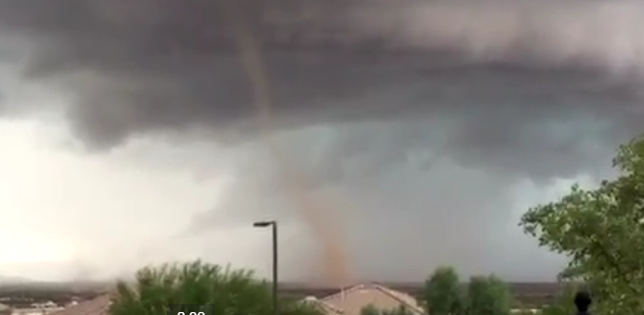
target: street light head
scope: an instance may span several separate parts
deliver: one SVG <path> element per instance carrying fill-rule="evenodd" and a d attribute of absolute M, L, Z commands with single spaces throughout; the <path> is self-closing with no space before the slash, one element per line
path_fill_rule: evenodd
<path fill-rule="evenodd" d="M 267 227 L 272 225 L 275 224 L 275 221 L 261 221 L 257 222 L 254 222 L 253 225 L 255 227 Z"/>

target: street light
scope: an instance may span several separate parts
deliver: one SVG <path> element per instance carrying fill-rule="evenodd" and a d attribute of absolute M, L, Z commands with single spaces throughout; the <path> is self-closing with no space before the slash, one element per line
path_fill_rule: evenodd
<path fill-rule="evenodd" d="M 274 315 L 279 315 L 278 302 L 278 262 L 277 225 L 277 221 L 260 221 L 258 222 L 254 222 L 253 225 L 254 227 L 259 228 L 272 227 L 272 267 L 273 287 L 272 291 L 273 295 L 273 311 Z"/>

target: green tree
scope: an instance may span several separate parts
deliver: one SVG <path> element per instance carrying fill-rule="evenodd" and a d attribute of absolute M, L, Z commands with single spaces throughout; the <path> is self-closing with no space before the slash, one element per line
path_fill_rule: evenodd
<path fill-rule="evenodd" d="M 171 305 L 191 305 L 183 309 L 174 309 L 174 311 L 195 311 L 195 305 L 209 305 L 208 309 L 202 310 L 209 314 L 246 315 L 270 315 L 272 311 L 272 296 L 270 288 L 266 282 L 255 279 L 251 271 L 243 270 L 235 270 L 198 261 L 190 263 L 182 264 L 166 264 L 159 267 L 149 267 L 139 270 L 136 275 L 136 284 L 129 284 L 122 282 L 118 283 L 116 294 L 110 307 L 110 315 L 167 315 Z M 303 304 L 288 303 L 283 306 L 282 315 L 320 315 L 316 310 Z"/>
<path fill-rule="evenodd" d="M 453 267 L 442 266 L 436 269 L 431 276 L 426 279 L 423 292 L 423 299 L 426 305 L 425 306 L 429 314 L 436 315 L 458 315 L 463 313 L 464 307 L 464 298 L 460 287 L 458 274 Z"/>
<path fill-rule="evenodd" d="M 372 304 L 369 304 L 361 309 L 360 315 L 381 315 L 381 311 L 377 307 Z"/>
<path fill-rule="evenodd" d="M 578 286 L 573 283 L 570 283 L 565 285 L 564 289 L 554 300 L 551 304 L 547 305 L 542 308 L 542 315 L 571 315 L 576 313 L 576 309 L 574 303 L 574 297 L 577 290 Z"/>
<path fill-rule="evenodd" d="M 402 305 L 398 307 L 390 309 L 380 309 L 373 305 L 374 304 L 369 304 L 361 309 L 360 315 L 415 315 L 414 313 L 403 306 Z"/>
<path fill-rule="evenodd" d="M 467 313 L 474 315 L 506 315 L 510 314 L 512 300 L 508 289 L 504 282 L 494 275 L 488 276 L 476 276 L 471 278 L 468 285 L 467 298 Z"/>
<path fill-rule="evenodd" d="M 613 161 L 613 166 L 620 174 L 612 180 L 604 180 L 596 189 L 583 189 L 574 184 L 570 192 L 557 201 L 532 208 L 523 216 L 520 224 L 525 232 L 537 238 L 540 245 L 570 258 L 569 266 L 561 275 L 566 279 L 586 282 L 592 289 L 597 311 L 605 315 L 618 314 L 626 315 L 640 313 L 644 307 L 644 142 L 644 138 L 639 137 L 620 147 Z"/>
<path fill-rule="evenodd" d="M 383 315 L 414 315 L 414 313 L 412 311 L 405 307 L 401 305 L 401 306 L 391 309 L 385 310 L 380 313 Z"/>

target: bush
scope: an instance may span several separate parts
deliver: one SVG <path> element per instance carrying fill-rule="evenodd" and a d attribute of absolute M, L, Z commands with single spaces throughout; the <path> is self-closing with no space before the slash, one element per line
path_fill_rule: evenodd
<path fill-rule="evenodd" d="M 272 315 L 272 292 L 267 282 L 256 279 L 252 271 L 240 269 L 236 270 L 230 268 L 195 261 L 190 263 L 182 264 L 167 264 L 157 267 L 147 267 L 137 271 L 135 284 L 118 283 L 117 292 L 110 307 L 110 315 L 167 315 L 170 310 L 174 313 L 180 311 L 203 311 L 207 314 L 246 315 Z M 281 313 L 291 315 L 315 315 L 319 313 L 310 307 L 291 302 L 283 305 Z M 208 308 L 197 310 L 196 306 L 206 306 Z"/>

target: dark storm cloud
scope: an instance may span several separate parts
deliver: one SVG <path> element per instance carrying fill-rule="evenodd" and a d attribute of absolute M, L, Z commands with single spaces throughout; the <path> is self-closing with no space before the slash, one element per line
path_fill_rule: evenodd
<path fill-rule="evenodd" d="M 248 122 L 255 114 L 249 82 L 235 52 L 236 25 L 251 25 L 262 41 L 275 99 L 275 118 L 285 125 L 336 119 L 424 115 L 467 116 L 471 122 L 461 140 L 464 144 L 485 143 L 493 148 L 516 142 L 507 132 L 523 125 L 523 121 L 545 119 L 563 114 L 575 115 L 575 108 L 604 116 L 608 110 L 616 121 L 628 120 L 627 108 L 639 102 L 630 84 L 624 84 L 623 69 L 639 68 L 637 30 L 642 28 L 633 12 L 642 6 L 638 3 L 544 2 L 538 4 L 516 1 L 461 2 L 457 3 L 411 0 L 393 3 L 385 1 L 297 1 L 283 0 L 267 2 L 249 0 L 125 1 L 91 0 L 8 0 L 0 4 L 0 25 L 4 33 L 23 38 L 32 47 L 26 78 L 60 84 L 77 101 L 66 110 L 79 135 L 95 145 L 112 146 L 132 134 L 202 127 L 233 130 L 248 129 Z M 599 70 L 617 69 L 619 80 L 603 78 Z M 612 34 L 618 39 L 600 38 L 603 33 Z"/>
<path fill-rule="evenodd" d="M 505 254 L 508 243 L 517 235 L 499 232 L 499 225 L 507 225 L 512 205 L 504 199 L 513 181 L 526 176 L 542 184 L 555 177 L 570 177 L 604 168 L 616 144 L 640 132 L 644 114 L 641 97 L 643 6 L 640 2 L 542 1 L 481 1 L 287 0 L 7 0 L 0 2 L 0 34 L 18 41 L 25 60 L 23 80 L 55 86 L 72 100 L 63 109 L 77 136 L 90 146 L 103 149 L 119 145 L 130 137 L 198 131 L 250 158 L 237 161 L 240 178 L 221 206 L 229 209 L 230 218 L 222 218 L 220 210 L 195 218 L 195 227 L 210 227 L 217 221 L 247 223 L 263 208 L 289 208 L 275 193 L 280 172 L 258 149 L 253 139 L 256 114 L 251 85 L 236 51 L 235 38 L 240 24 L 253 28 L 262 44 L 262 56 L 270 77 L 276 142 L 289 166 L 311 175 L 310 190 L 329 190 L 341 199 L 355 199 L 354 218 L 370 217 L 369 221 L 349 219 L 351 251 L 370 274 L 395 273 L 372 261 L 391 262 L 382 256 L 382 247 L 399 250 L 397 257 L 416 257 L 407 267 L 416 275 L 443 261 L 459 263 L 471 272 L 490 271 Z M 428 240 L 410 245 L 412 235 L 401 231 L 424 231 Z M 40 108 L 24 110 L 24 114 L 54 106 L 43 101 Z M 527 272 L 513 269 L 506 274 L 514 277 Z M 528 264 L 537 254 L 520 258 Z M 490 241 L 488 235 L 506 239 Z"/>

